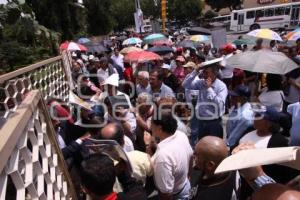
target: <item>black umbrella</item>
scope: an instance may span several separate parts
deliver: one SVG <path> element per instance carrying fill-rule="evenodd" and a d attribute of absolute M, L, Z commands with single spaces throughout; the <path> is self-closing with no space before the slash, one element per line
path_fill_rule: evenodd
<path fill-rule="evenodd" d="M 109 52 L 109 50 L 105 47 L 104 46 L 99 44 L 97 44 L 93 45 L 85 46 L 88 48 L 88 52 L 93 53 L 102 53 Z"/>
<path fill-rule="evenodd" d="M 153 52 L 160 55 L 164 55 L 175 51 L 170 47 L 166 46 L 155 46 L 150 48 L 146 51 L 148 51 Z"/>
<path fill-rule="evenodd" d="M 187 30 L 190 35 L 199 35 L 197 34 L 206 35 L 211 35 L 211 30 L 205 28 L 199 27 L 196 27 L 192 28 L 188 30 Z"/>
<path fill-rule="evenodd" d="M 196 48 L 195 42 L 188 40 L 184 40 L 180 42 L 176 45 L 179 47 L 188 48 L 192 48 L 192 49 Z"/>

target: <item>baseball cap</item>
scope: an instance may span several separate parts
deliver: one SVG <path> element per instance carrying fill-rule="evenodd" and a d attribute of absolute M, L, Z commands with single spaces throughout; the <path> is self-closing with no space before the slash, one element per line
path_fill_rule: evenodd
<path fill-rule="evenodd" d="M 236 87 L 235 90 L 231 91 L 229 91 L 229 95 L 234 96 L 247 97 L 248 99 L 251 95 L 251 92 L 249 87 L 244 85 L 240 85 Z"/>
<path fill-rule="evenodd" d="M 167 64 L 164 63 L 161 68 L 163 69 L 167 69 L 170 70 L 171 68 L 171 66 Z"/>

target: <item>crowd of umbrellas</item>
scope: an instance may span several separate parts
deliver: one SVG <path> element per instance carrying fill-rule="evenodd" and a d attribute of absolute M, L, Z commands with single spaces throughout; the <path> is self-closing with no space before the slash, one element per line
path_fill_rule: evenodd
<path fill-rule="evenodd" d="M 87 38 L 81 38 L 76 42 L 70 41 L 72 42 L 66 41 L 60 45 L 60 50 L 80 51 L 92 54 L 96 53 L 101 54 L 110 52 L 115 40 L 120 41 L 123 48 L 120 53 L 124 55 L 124 61 L 131 63 L 139 63 L 153 61 L 163 60 L 164 56 L 170 55 L 175 52 L 177 48 L 190 49 L 197 49 L 206 44 L 211 44 L 211 37 L 207 35 L 198 35 L 186 36 L 185 38 L 175 42 L 168 38 L 164 34 L 156 33 L 147 36 L 142 39 L 137 37 L 132 37 L 128 38 L 125 36 L 115 37 L 98 42 L 93 42 Z M 275 52 L 264 50 L 257 51 L 249 51 L 223 57 L 226 62 L 226 65 L 231 67 L 249 71 L 262 73 L 285 74 L 298 67 L 298 65 L 284 54 L 280 52 Z M 290 41 L 297 41 L 300 37 L 300 28 L 295 30 L 282 37 L 277 33 L 269 29 L 258 29 L 250 32 L 245 35 L 248 38 L 240 38 L 232 42 L 233 45 L 255 45 L 255 38 L 259 38 L 270 41 L 274 40 L 287 46 Z"/>

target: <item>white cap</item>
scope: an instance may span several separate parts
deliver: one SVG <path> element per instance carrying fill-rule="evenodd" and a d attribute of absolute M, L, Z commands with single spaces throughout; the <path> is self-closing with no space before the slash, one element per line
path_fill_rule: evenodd
<path fill-rule="evenodd" d="M 94 55 L 89 55 L 88 60 L 92 60 L 96 57 Z"/>
<path fill-rule="evenodd" d="M 71 56 L 73 57 L 77 57 L 77 56 L 76 52 L 72 52 Z"/>
<path fill-rule="evenodd" d="M 116 74 L 113 74 L 106 79 L 102 85 L 110 85 L 118 87 L 119 85 L 119 74 L 115 73 Z"/>
<path fill-rule="evenodd" d="M 166 69 L 170 70 L 171 68 L 171 66 L 167 64 L 164 63 L 162 66 L 162 69 Z"/>

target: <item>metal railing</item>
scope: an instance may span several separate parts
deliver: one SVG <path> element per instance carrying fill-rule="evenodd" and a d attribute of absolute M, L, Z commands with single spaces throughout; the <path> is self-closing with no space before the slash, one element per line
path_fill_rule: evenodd
<path fill-rule="evenodd" d="M 74 188 L 71 181 L 61 152 L 58 145 L 55 132 L 52 125 L 48 110 L 42 97 L 38 90 L 33 90 L 28 93 L 23 101 L 18 107 L 10 118 L 0 129 L 0 156 L 1 160 L 0 165 L 0 199 L 15 199 L 19 200 L 26 199 L 76 199 Z"/>

